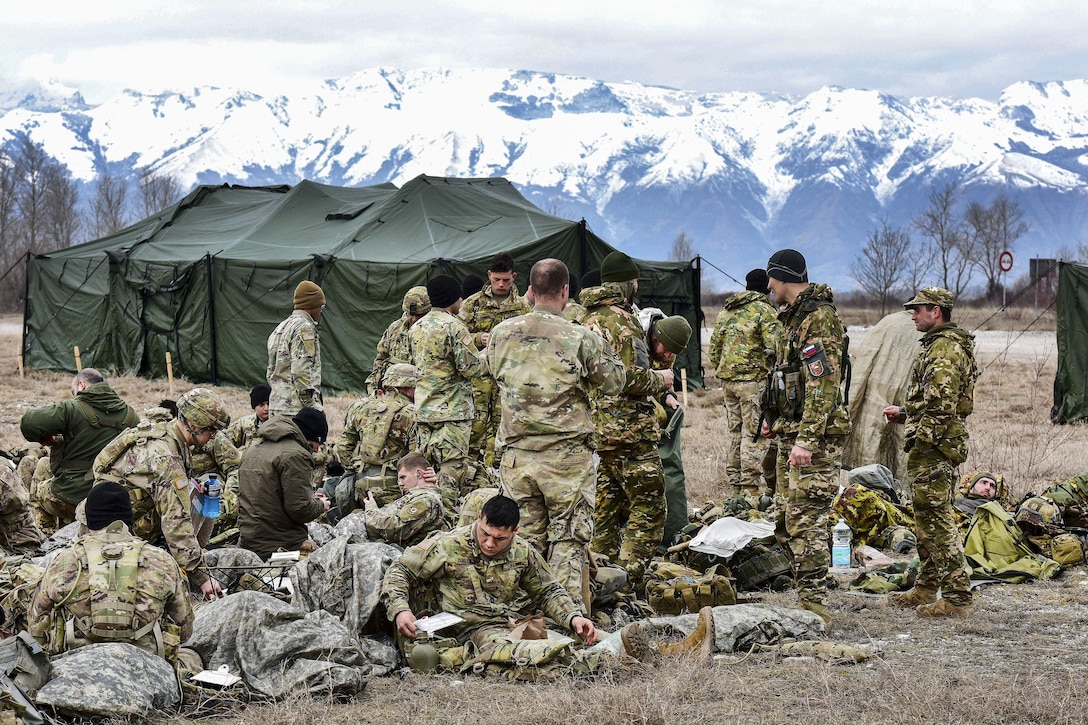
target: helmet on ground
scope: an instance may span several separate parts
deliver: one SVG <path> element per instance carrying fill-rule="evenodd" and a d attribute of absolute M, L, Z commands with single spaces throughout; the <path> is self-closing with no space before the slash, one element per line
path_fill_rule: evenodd
<path fill-rule="evenodd" d="M 214 392 L 206 388 L 195 388 L 180 396 L 177 402 L 179 417 L 195 428 L 208 428 L 216 430 L 224 429 L 229 425 L 231 418 L 224 400 Z"/>
<path fill-rule="evenodd" d="M 1057 505 L 1048 499 L 1038 496 L 1032 496 L 1023 501 L 1016 512 L 1015 521 L 1022 526 L 1027 525 L 1027 527 L 1044 528 L 1052 526 L 1061 526 L 1063 522 L 1060 511 Z"/>

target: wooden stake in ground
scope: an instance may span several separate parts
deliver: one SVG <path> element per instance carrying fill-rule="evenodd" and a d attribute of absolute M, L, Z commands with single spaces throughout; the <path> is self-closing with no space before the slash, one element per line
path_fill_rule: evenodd
<path fill-rule="evenodd" d="M 74 353 L 76 368 L 77 373 L 83 369 L 82 367 L 80 350 L 78 346 L 74 346 Z"/>
<path fill-rule="evenodd" d="M 174 396 L 174 380 L 172 366 L 172 358 L 171 354 L 168 350 L 165 356 L 169 385 L 169 394 L 172 400 Z"/>
<path fill-rule="evenodd" d="M 21 353 L 18 356 L 18 364 L 19 374 L 20 378 L 24 378 L 25 376 L 23 361 L 23 357 Z"/>
<path fill-rule="evenodd" d="M 688 397 L 687 374 L 686 368 L 681 368 L 681 374 L 683 405 L 685 409 L 688 407 Z"/>

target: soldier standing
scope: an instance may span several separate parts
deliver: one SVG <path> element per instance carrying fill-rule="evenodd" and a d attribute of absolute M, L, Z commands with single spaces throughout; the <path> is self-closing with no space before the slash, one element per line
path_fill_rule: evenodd
<path fill-rule="evenodd" d="M 974 613 L 962 542 L 953 508 L 954 468 L 966 460 L 969 435 L 964 421 L 973 409 L 974 385 L 979 373 L 974 358 L 974 336 L 950 321 L 954 297 L 947 289 L 931 287 L 923 289 L 903 306 L 910 310 L 917 330 L 924 333 L 920 341 L 921 349 L 912 368 L 905 406 L 887 406 L 882 413 L 889 423 L 906 423 L 907 475 L 911 483 L 920 566 L 917 582 L 912 590 L 888 596 L 888 604 L 899 607 L 914 607 L 919 615 L 965 617 Z M 938 588 L 942 598 L 937 600 Z"/>
<path fill-rule="evenodd" d="M 640 583 L 647 564 L 661 543 L 666 515 L 663 470 L 658 448 L 661 432 L 655 413 L 654 398 L 672 389 L 674 378 L 672 370 L 652 370 L 644 331 L 631 305 L 638 287 L 638 267 L 631 258 L 621 252 L 612 252 L 603 259 L 600 271 L 602 285 L 582 290 L 582 302 L 588 310 L 582 324 L 600 332 L 622 360 L 626 375 L 624 389 L 613 395 L 597 389 L 593 397 L 593 411 L 600 458 L 594 518 L 596 527 L 591 549 L 608 556 L 627 571 L 629 582 L 633 587 Z"/>
<path fill-rule="evenodd" d="M 420 319 L 430 311 L 431 306 L 426 287 L 416 286 L 407 291 L 402 300 L 402 316 L 389 325 L 378 342 L 372 371 L 365 382 L 367 393 L 372 394 L 384 387 L 383 376 L 390 366 L 400 363 L 412 363 L 411 350 L 408 331 Z"/>
<path fill-rule="evenodd" d="M 475 487 L 475 469 L 469 460 L 471 427 L 474 411 L 473 404 L 472 379 L 486 373 L 486 365 L 463 322 L 457 316 L 461 303 L 461 287 L 455 279 L 446 275 L 439 275 L 428 282 L 427 289 L 432 308 L 409 332 L 414 363 L 418 367 L 420 376 L 416 386 L 415 407 L 419 448 L 424 456 L 439 469 L 440 483 L 455 492 L 466 493 Z"/>
<path fill-rule="evenodd" d="M 728 481 L 755 506 L 765 489 L 760 485 L 762 460 L 768 446 L 767 439 L 759 436 L 760 394 L 770 368 L 777 340 L 782 334 L 782 326 L 777 317 L 777 312 L 768 300 L 767 289 L 768 278 L 765 269 L 754 269 L 746 277 L 746 291 L 728 298 L 718 316 L 710 341 L 708 355 L 716 375 L 722 382 L 727 433 L 726 472 Z"/>
<path fill-rule="evenodd" d="M 326 304 L 326 299 L 321 287 L 308 280 L 299 283 L 294 292 L 294 312 L 276 327 L 267 342 L 268 358 L 266 378 L 271 388 L 269 409 L 271 415 L 293 415 L 304 407 L 312 407 L 322 411 L 321 384 L 321 359 L 317 326 Z"/>
<path fill-rule="evenodd" d="M 559 259 L 543 259 L 532 266 L 529 291 L 534 300 L 533 311 L 498 324 L 493 329 L 487 345 L 487 362 L 498 388 L 502 415 L 496 437 L 496 451 L 501 454 L 500 475 L 503 493 L 518 503 L 522 516 L 521 535 L 542 554 L 579 609 L 585 610 L 582 576 L 586 548 L 592 537 L 596 477 L 593 466 L 594 429 L 590 406 L 590 391 L 596 388 L 607 394 L 619 393 L 626 378 L 623 363 L 600 336 L 563 318 L 563 311 L 568 298 L 569 271 Z"/>
<path fill-rule="evenodd" d="M 512 317 L 528 313 L 531 309 L 530 304 L 518 292 L 514 284 L 517 277 L 512 256 L 508 253 L 500 253 L 492 259 L 487 272 L 488 282 L 482 290 L 466 298 L 458 314 L 472 335 L 474 345 L 481 350 L 486 348 L 491 330 L 499 323 Z M 482 375 L 473 380 L 475 414 L 472 426 L 472 437 L 469 449 L 475 454 L 482 451 L 484 464 L 489 467 L 494 467 L 496 458 L 495 439 L 500 410 L 495 391 L 494 381 L 490 375 Z"/>
<path fill-rule="evenodd" d="M 801 606 L 828 621 L 826 578 L 830 559 L 830 510 L 837 490 L 843 442 L 851 427 L 840 389 L 845 331 L 834 306 L 832 288 L 822 284 L 809 284 L 806 259 L 796 250 L 786 249 L 772 254 L 767 267 L 768 286 L 777 303 L 787 305 L 778 315 L 785 333 L 777 339 L 775 362 L 770 379 L 777 404 L 776 412 L 765 424 L 765 434 L 777 437 L 779 450 L 776 499 L 779 515 L 777 534 L 792 554 L 793 572 Z"/>

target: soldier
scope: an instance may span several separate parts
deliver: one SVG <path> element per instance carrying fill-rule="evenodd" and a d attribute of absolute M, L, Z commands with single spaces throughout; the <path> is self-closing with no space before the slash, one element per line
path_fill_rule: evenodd
<path fill-rule="evenodd" d="M 396 479 L 397 462 L 416 447 L 415 387 L 419 377 L 418 367 L 407 363 L 397 363 L 387 368 L 383 376 L 383 388 L 375 394 L 352 403 L 346 414 L 343 430 L 335 447 L 336 457 L 352 475 L 351 496 L 337 497 L 340 515 L 350 513 L 366 494 L 356 484 L 364 481 L 366 490 L 372 491 L 379 506 L 383 506 L 402 495 Z"/>
<path fill-rule="evenodd" d="M 445 508 L 430 465 L 426 458 L 416 451 L 412 451 L 400 459 L 397 465 L 399 486 L 404 495 L 384 506 L 380 506 L 371 491 L 364 502 L 364 519 L 367 535 L 372 540 L 379 540 L 405 547 L 417 544 L 433 532 L 447 530 Z"/>
<path fill-rule="evenodd" d="M 92 643 L 105 642 L 125 642 L 174 662 L 179 644 L 191 637 L 194 615 L 186 580 L 174 559 L 166 552 L 132 535 L 133 511 L 130 497 L 124 486 L 114 482 L 102 482 L 93 487 L 86 498 L 85 511 L 88 534 L 78 539 L 72 547 L 63 549 L 47 565 L 28 612 L 29 632 L 53 655 Z"/>
<path fill-rule="evenodd" d="M 366 380 L 366 390 L 370 395 L 385 387 L 382 376 L 391 365 L 412 362 L 411 349 L 408 332 L 410 328 L 430 310 L 431 306 L 426 287 L 416 286 L 408 290 L 402 301 L 402 316 L 389 325 L 378 342 L 372 371 Z"/>
<path fill-rule="evenodd" d="M 439 274 L 428 282 L 427 288 L 432 308 L 409 332 L 414 362 L 419 369 L 420 377 L 416 387 L 415 404 L 419 449 L 439 469 L 440 483 L 454 491 L 466 492 L 477 486 L 476 471 L 469 461 L 471 426 L 474 417 L 472 379 L 486 373 L 486 365 L 463 322 L 456 316 L 461 306 L 460 286 L 454 278 Z"/>
<path fill-rule="evenodd" d="M 793 249 L 775 251 L 768 262 L 768 286 L 777 303 L 787 305 L 778 315 L 785 332 L 778 338 L 772 378 L 777 407 L 764 424 L 764 435 L 777 437 L 779 449 L 776 500 L 779 515 L 776 534 L 792 554 L 793 572 L 801 607 L 813 612 L 828 622 L 826 578 L 830 559 L 830 510 L 837 490 L 843 442 L 851 427 L 839 385 L 843 371 L 844 328 L 834 306 L 832 289 L 826 285 L 809 283 L 805 257 Z"/>
<path fill-rule="evenodd" d="M 269 405 L 271 390 L 269 385 L 263 383 L 255 386 L 250 390 L 250 401 L 253 414 L 242 417 L 231 423 L 222 436 L 216 437 L 229 440 L 241 455 L 253 443 L 257 432 L 262 424 L 268 419 L 270 414 Z"/>
<path fill-rule="evenodd" d="M 127 489 L 132 500 L 134 534 L 153 544 L 164 543 L 188 578 L 191 586 L 201 591 L 206 599 L 221 595 L 218 584 L 202 569 L 203 559 L 191 518 L 192 500 L 190 446 L 204 447 L 231 422 L 225 402 L 215 393 L 205 388 L 194 388 L 178 399 L 178 419 L 167 422 L 143 422 L 120 435 L 99 453 L 92 467 L 96 486 L 107 480 L 120 483 Z"/>
<path fill-rule="evenodd" d="M 887 596 L 889 604 L 900 607 L 913 607 L 919 615 L 966 617 L 973 613 L 972 597 L 962 543 L 952 506 L 955 467 L 966 461 L 968 436 L 965 420 L 973 409 L 974 387 L 978 372 L 974 357 L 974 336 L 950 321 L 954 298 L 948 290 L 931 286 L 923 289 L 903 306 L 911 310 L 916 329 L 924 334 L 920 341 L 921 349 L 912 368 L 905 406 L 888 405 L 882 412 L 888 423 L 906 423 L 907 475 L 911 483 L 920 566 L 917 583 L 907 592 Z M 938 588 L 942 598 L 937 600 Z"/>
<path fill-rule="evenodd" d="M 497 384 L 502 408 L 495 449 L 501 454 L 500 476 L 503 493 L 518 503 L 523 515 L 522 536 L 541 552 L 578 607 L 584 612 L 582 572 L 586 549 L 592 537 L 596 477 L 592 461 L 594 430 L 589 400 L 592 388 L 612 395 L 620 391 L 625 379 L 624 365 L 599 335 L 565 320 L 562 315 L 568 296 L 569 273 L 564 263 L 554 258 L 538 261 L 531 270 L 529 291 L 535 305 L 531 313 L 504 321 L 493 328 L 487 346 L 487 362 Z"/>
<path fill-rule="evenodd" d="M 274 416 L 258 432 L 257 441 L 243 456 L 239 476 L 239 546 L 254 552 L 265 560 L 278 549 L 297 550 L 309 539 L 306 523 L 322 516 L 330 507 L 330 499 L 316 497 L 311 483 L 315 464 L 314 455 L 327 436 L 328 426 L 324 413 L 312 408 L 304 408 L 292 417 Z"/>
<path fill-rule="evenodd" d="M 755 506 L 765 490 L 760 484 L 760 476 L 763 470 L 762 461 L 768 446 L 767 439 L 759 435 L 759 396 L 769 370 L 776 341 L 782 334 L 782 326 L 767 296 L 767 272 L 756 268 L 746 275 L 746 291 L 728 298 L 718 316 L 710 341 L 708 355 L 717 377 L 722 381 L 726 423 L 726 473 L 728 481 Z"/>
<path fill-rule="evenodd" d="M 568 299 L 562 313 L 564 318 L 572 322 L 580 322 L 586 313 L 586 308 L 577 301 L 580 291 L 580 286 L 578 278 L 572 273 L 569 273 L 568 283 L 569 287 Z"/>
<path fill-rule="evenodd" d="M 52 477 L 41 481 L 31 497 L 33 506 L 40 521 L 51 531 L 75 521 L 75 508 L 87 495 L 93 481 L 89 473 L 94 458 L 104 446 L 126 428 L 136 425 L 139 419 L 135 411 L 111 389 L 100 372 L 91 368 L 84 368 L 74 377 L 71 388 L 73 398 L 25 412 L 20 423 L 21 432 L 26 440 L 40 443 L 50 448 L 49 463 Z"/>
<path fill-rule="evenodd" d="M 266 378 L 271 388 L 269 411 L 271 415 L 293 415 L 304 407 L 311 407 L 322 411 L 321 382 L 321 361 L 319 339 L 317 326 L 326 304 L 326 298 L 321 288 L 313 282 L 306 280 L 297 285 L 294 294 L 294 312 L 276 327 L 267 340 L 268 362 Z"/>
<path fill-rule="evenodd" d="M 28 494 L 15 466 L 9 459 L 0 457 L 0 544 L 4 548 L 0 553 L 2 557 L 4 553 L 27 554 L 37 550 L 46 537 L 36 522 L 31 510 Z"/>
<path fill-rule="evenodd" d="M 612 252 L 603 259 L 600 272 L 602 285 L 582 290 L 582 302 L 588 310 L 583 325 L 600 331 L 625 365 L 626 379 L 622 390 L 612 395 L 598 389 L 593 396 L 593 413 L 598 442 L 599 464 L 594 518 L 596 527 L 591 549 L 606 555 L 627 571 L 630 585 L 636 586 L 642 578 L 646 564 L 658 549 L 662 539 L 666 514 L 662 463 L 657 450 L 661 432 L 655 413 L 654 398 L 672 389 L 674 378 L 672 370 L 652 370 L 644 331 L 631 305 L 638 287 L 638 267 L 631 258 L 620 252 Z"/>

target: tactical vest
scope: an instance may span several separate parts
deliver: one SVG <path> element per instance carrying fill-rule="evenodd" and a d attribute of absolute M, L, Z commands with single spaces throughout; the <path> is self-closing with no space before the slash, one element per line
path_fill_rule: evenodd
<path fill-rule="evenodd" d="M 389 396 L 381 396 L 374 405 L 368 406 L 367 413 L 357 446 L 357 451 L 365 466 L 379 466 L 393 458 L 399 459 L 399 451 L 389 449 L 388 440 L 394 419 L 408 403 L 407 399 L 401 400 L 386 399 Z"/>

